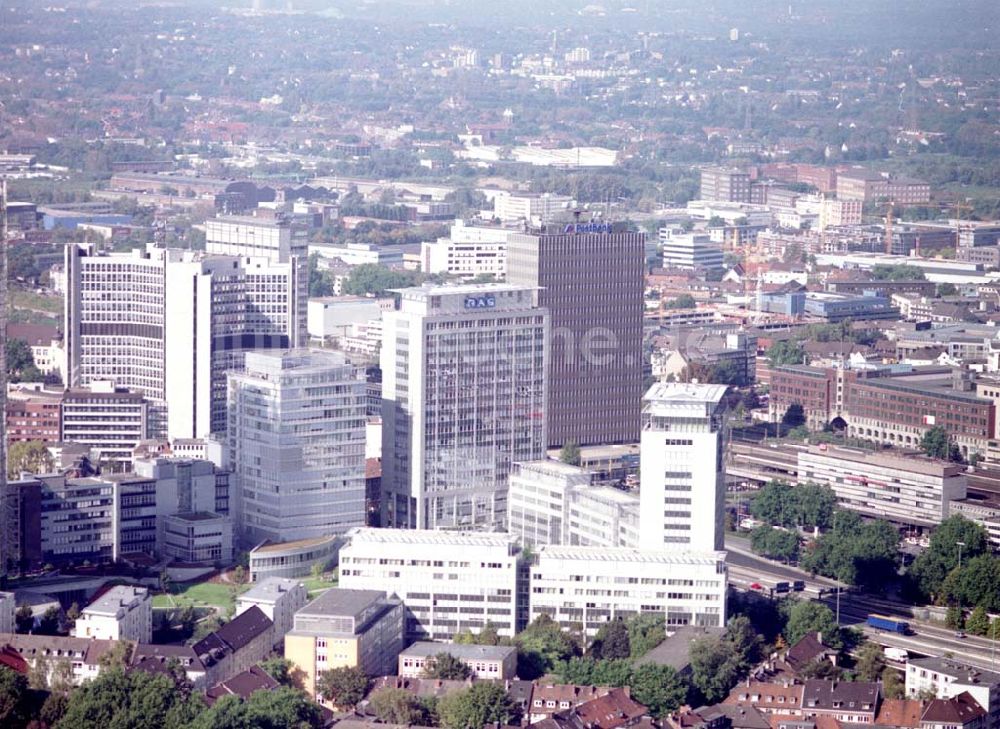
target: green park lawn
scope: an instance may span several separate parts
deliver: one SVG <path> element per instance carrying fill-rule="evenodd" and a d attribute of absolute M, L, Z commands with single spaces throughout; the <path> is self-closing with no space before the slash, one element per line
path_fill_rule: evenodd
<path fill-rule="evenodd" d="M 249 589 L 249 585 L 233 585 L 221 583 L 205 582 L 198 583 L 183 583 L 174 585 L 170 594 L 161 594 L 153 596 L 153 608 L 168 608 L 189 605 L 196 607 L 207 607 L 214 606 L 226 611 L 235 606 L 235 596 Z"/>

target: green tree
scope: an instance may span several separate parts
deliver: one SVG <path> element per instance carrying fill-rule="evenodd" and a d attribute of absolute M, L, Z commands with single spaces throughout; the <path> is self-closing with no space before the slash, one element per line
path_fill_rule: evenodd
<path fill-rule="evenodd" d="M 450 680 L 464 680 L 470 677 L 472 673 L 471 669 L 463 662 L 450 653 L 442 652 L 427 661 L 423 674 L 427 678 Z"/>
<path fill-rule="evenodd" d="M 790 429 L 797 428 L 805 425 L 806 419 L 803 407 L 800 402 L 792 402 L 786 409 L 782 416 L 781 423 L 785 428 Z"/>
<path fill-rule="evenodd" d="M 215 702 L 211 708 L 200 713 L 190 725 L 190 729 L 320 729 L 324 724 L 321 709 L 302 692 L 289 687 L 280 687 L 274 690 L 254 692 L 247 701 L 235 695 L 226 696 Z"/>
<path fill-rule="evenodd" d="M 327 297 L 332 296 L 334 292 L 332 279 L 329 271 L 320 270 L 319 265 L 319 259 L 320 257 L 318 253 L 312 253 L 308 259 L 309 285 L 309 297 Z"/>
<path fill-rule="evenodd" d="M 627 625 L 631 650 L 631 654 L 633 658 L 641 657 L 660 644 L 666 638 L 664 616 L 651 613 L 641 613 L 628 619 Z"/>
<path fill-rule="evenodd" d="M 218 630 L 225 624 L 224 618 L 218 614 L 213 614 L 196 622 L 193 627 L 193 632 L 190 638 L 187 639 L 188 644 L 192 645 Z"/>
<path fill-rule="evenodd" d="M 263 661 L 258 665 L 280 684 L 291 687 L 294 683 L 292 676 L 292 669 L 294 665 L 290 660 L 279 656 L 274 656 Z"/>
<path fill-rule="evenodd" d="M 900 699 L 904 698 L 905 692 L 905 685 L 898 671 L 890 667 L 886 667 L 881 676 L 883 692 L 886 698 L 893 699 Z"/>
<path fill-rule="evenodd" d="M 675 298 L 664 303 L 664 307 L 668 309 L 691 309 L 696 308 L 697 303 L 693 296 L 689 294 L 683 294 Z"/>
<path fill-rule="evenodd" d="M 964 628 L 965 624 L 965 619 L 963 609 L 957 605 L 952 605 L 947 608 L 945 622 L 946 626 L 952 629 L 959 630 Z"/>
<path fill-rule="evenodd" d="M 855 512 L 837 511 L 833 520 L 834 529 L 821 536 L 800 558 L 800 565 L 814 574 L 820 574 L 854 585 L 859 585 L 876 591 L 883 590 L 887 584 L 896 578 L 898 558 L 899 531 L 885 521 L 864 522 Z"/>
<path fill-rule="evenodd" d="M 21 633 L 30 633 L 34 627 L 34 618 L 33 609 L 27 605 L 23 605 L 17 609 L 15 614 L 16 632 Z"/>
<path fill-rule="evenodd" d="M 818 527 L 825 530 L 831 525 L 833 514 L 837 505 L 837 496 L 830 487 L 813 483 L 807 483 L 796 486 L 792 493 L 792 510 L 794 514 L 794 524 L 806 528 Z"/>
<path fill-rule="evenodd" d="M 782 481 L 772 480 L 757 492 L 750 504 L 750 511 L 753 516 L 762 521 L 767 525 L 785 525 L 794 523 L 792 486 Z"/>
<path fill-rule="evenodd" d="M 622 618 L 617 618 L 601 626 L 590 649 L 596 657 L 611 660 L 629 658 L 631 654 L 631 648 L 628 628 Z"/>
<path fill-rule="evenodd" d="M 16 672 L 5 666 L 0 666 L 0 725 L 13 727 L 18 726 L 26 720 L 27 701 L 29 688 L 27 677 Z"/>
<path fill-rule="evenodd" d="M 966 623 L 966 628 L 970 634 L 980 636 L 986 636 L 990 629 L 990 619 L 984 607 L 979 605 L 971 613 Z"/>
<path fill-rule="evenodd" d="M 722 700 L 742 677 L 743 669 L 738 652 L 732 644 L 719 637 L 698 638 L 691 642 L 689 653 L 691 666 L 691 684 L 701 695 L 705 702 L 713 704 Z"/>
<path fill-rule="evenodd" d="M 200 697 L 184 697 L 184 692 L 179 692 L 173 680 L 166 675 L 155 675 L 140 671 L 126 672 L 120 666 L 101 671 L 97 678 L 76 689 L 69 697 L 65 713 L 54 729 L 95 729 L 99 727 L 139 729 L 178 729 L 189 727 L 203 706 Z"/>
<path fill-rule="evenodd" d="M 579 466 L 581 461 L 581 454 L 580 447 L 573 441 L 567 441 L 562 447 L 559 456 L 561 462 L 575 466 Z"/>
<path fill-rule="evenodd" d="M 802 601 L 795 604 L 790 610 L 785 636 L 789 645 L 793 645 L 809 632 L 822 632 L 823 643 L 838 650 L 842 645 L 842 641 L 839 628 L 836 623 L 834 613 L 825 605 L 811 601 Z"/>
<path fill-rule="evenodd" d="M 46 635 L 53 636 L 58 634 L 61 620 L 61 611 L 59 607 L 53 605 L 46 609 L 35 632 L 41 635 Z"/>
<path fill-rule="evenodd" d="M 541 614 L 528 627 L 516 636 L 515 643 L 518 648 L 518 676 L 525 680 L 532 680 L 552 670 L 558 662 L 568 660 L 581 652 L 579 644 L 565 632 L 547 615 Z"/>
<path fill-rule="evenodd" d="M 957 287 L 953 283 L 941 283 L 937 285 L 937 297 L 949 297 L 957 295 L 958 291 Z"/>
<path fill-rule="evenodd" d="M 412 287 L 418 283 L 419 278 L 414 272 L 396 270 L 377 264 L 361 264 L 354 268 L 344 283 L 343 287 L 344 293 L 354 295 L 370 295 L 378 297 L 385 296 L 392 289 Z"/>
<path fill-rule="evenodd" d="M 791 562 L 798 558 L 799 548 L 799 538 L 796 533 L 764 525 L 752 531 L 750 536 L 751 548 L 754 553 L 775 559 Z"/>
<path fill-rule="evenodd" d="M 908 571 L 908 576 L 918 591 L 926 597 L 934 597 L 938 595 L 948 574 L 957 567 L 958 563 L 960 542 L 964 563 L 988 552 L 988 536 L 984 527 L 971 521 L 960 515 L 954 515 L 944 520 L 934 531 L 931 537 L 929 547 L 915 559 Z"/>
<path fill-rule="evenodd" d="M 1000 560 L 990 554 L 982 554 L 968 559 L 963 558 L 961 571 L 957 567 L 947 574 L 937 596 L 938 602 L 943 604 L 954 601 L 967 605 L 981 605 L 987 611 L 1000 611 L 1000 592 L 996 587 L 1000 582 Z"/>
<path fill-rule="evenodd" d="M 363 699 L 369 684 L 369 679 L 359 667 L 342 667 L 324 671 L 319 676 L 316 683 L 317 692 L 326 700 L 341 708 L 352 708 Z"/>
<path fill-rule="evenodd" d="M 858 652 L 856 657 L 855 668 L 857 674 L 862 680 L 872 682 L 877 681 L 884 672 L 885 666 L 884 652 L 882 647 L 875 643 L 869 642 L 865 642 Z"/>
<path fill-rule="evenodd" d="M 7 474 L 9 479 L 18 479 L 23 472 L 34 474 L 51 472 L 54 467 L 54 461 L 45 444 L 40 441 L 20 441 L 11 444 L 8 450 L 8 461 Z"/>
<path fill-rule="evenodd" d="M 388 688 L 382 688 L 372 694 L 369 703 L 369 707 L 380 721 L 390 724 L 411 725 L 421 725 L 425 720 L 425 710 L 414 694 L 404 689 Z"/>
<path fill-rule="evenodd" d="M 871 271 L 872 275 L 875 280 L 903 281 L 909 281 L 926 280 L 926 276 L 923 270 L 917 266 L 901 265 L 877 265 L 873 267 Z"/>
<path fill-rule="evenodd" d="M 652 716 L 661 719 L 679 708 L 685 701 L 689 687 L 675 668 L 668 666 L 663 666 L 651 663 L 647 663 L 636 667 L 629 684 L 632 698 L 648 708 Z"/>
<path fill-rule="evenodd" d="M 574 657 L 566 661 L 560 661 L 554 670 L 564 684 L 584 685 L 625 686 L 629 684 L 633 676 L 633 668 L 630 661 L 621 659 L 615 660 L 602 659 L 598 660 L 588 657 Z"/>
<path fill-rule="evenodd" d="M 448 695 L 439 701 L 439 710 L 442 726 L 446 729 L 481 729 L 485 726 L 496 723 L 507 725 L 516 723 L 520 718 L 520 711 L 502 685 L 490 682 L 478 682 L 466 690 Z"/>
<path fill-rule="evenodd" d="M 132 653 L 132 643 L 124 639 L 119 639 L 114 645 L 99 658 L 99 663 L 102 668 L 124 668 L 129 664 Z"/>
<path fill-rule="evenodd" d="M 775 341 L 767 350 L 766 355 L 771 366 L 792 365 L 800 365 L 804 363 L 805 352 L 801 345 L 798 341 L 791 339 Z"/>
<path fill-rule="evenodd" d="M 16 381 L 20 374 L 25 370 L 34 366 L 34 359 L 29 345 L 26 341 L 15 338 L 8 338 L 6 341 L 7 372 L 12 381 Z"/>
<path fill-rule="evenodd" d="M 237 565 L 235 569 L 233 574 L 233 578 L 234 582 L 238 585 L 242 585 L 246 583 L 247 579 L 247 575 L 246 570 L 242 565 Z"/>
<path fill-rule="evenodd" d="M 950 435 L 944 427 L 936 425 L 925 432 L 921 440 L 920 445 L 921 449 L 930 457 L 944 460 L 948 460 L 951 449 L 951 442 Z"/>

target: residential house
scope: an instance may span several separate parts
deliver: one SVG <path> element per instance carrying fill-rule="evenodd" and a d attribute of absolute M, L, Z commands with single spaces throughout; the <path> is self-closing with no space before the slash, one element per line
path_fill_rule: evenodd
<path fill-rule="evenodd" d="M 817 679 L 806 680 L 803 688 L 802 711 L 804 716 L 808 718 L 823 716 L 831 716 L 840 722 L 873 725 L 880 701 L 880 684 L 876 682 L 851 682 Z"/>
<path fill-rule="evenodd" d="M 206 668 L 206 683 L 210 686 L 220 683 L 246 670 L 269 654 L 273 646 L 272 634 L 273 630 L 273 623 L 256 605 L 252 607 L 193 645 L 194 651 Z"/>
<path fill-rule="evenodd" d="M 252 665 L 249 669 L 211 687 L 206 692 L 205 701 L 210 707 L 219 699 L 228 695 L 235 695 L 247 700 L 254 693 L 258 691 L 269 691 L 277 688 L 281 685 L 263 669 L 257 665 Z"/>
<path fill-rule="evenodd" d="M 308 594 L 303 583 L 294 579 L 278 577 L 268 577 L 258 582 L 246 592 L 239 596 L 236 603 L 236 615 L 240 615 L 256 605 L 273 623 L 273 631 L 272 638 L 275 645 L 281 643 L 286 633 L 292 629 L 295 613 L 308 603 Z"/>
<path fill-rule="evenodd" d="M 498 646 L 459 644 L 442 644 L 430 642 L 416 642 L 398 655 L 398 674 L 403 677 L 413 678 L 423 676 L 428 668 L 433 666 L 437 655 L 444 653 L 450 654 L 467 666 L 475 679 L 510 679 L 516 675 L 517 663 L 517 649 L 512 646 Z"/>
<path fill-rule="evenodd" d="M 776 682 L 768 682 L 748 680 L 733 689 L 722 704 L 746 707 L 753 707 L 766 714 L 797 717 L 802 716 L 803 696 L 804 688 L 802 684 L 790 681 Z"/>
<path fill-rule="evenodd" d="M 540 684 L 536 682 L 532 686 L 528 711 L 524 713 L 528 723 L 533 724 L 541 721 L 560 711 L 566 711 L 587 702 L 600 697 L 611 691 L 611 687 L 585 686 L 554 684 Z"/>
<path fill-rule="evenodd" d="M 989 716 L 986 710 L 967 692 L 963 692 L 948 699 L 935 699 L 928 702 L 920 719 L 920 729 L 987 729 Z"/>

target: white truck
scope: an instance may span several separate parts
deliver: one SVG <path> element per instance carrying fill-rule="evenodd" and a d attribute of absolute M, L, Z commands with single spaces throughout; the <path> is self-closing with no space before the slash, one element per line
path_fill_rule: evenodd
<path fill-rule="evenodd" d="M 905 649 L 893 647 L 884 647 L 884 656 L 889 660 L 904 663 L 908 660 L 908 653 Z"/>

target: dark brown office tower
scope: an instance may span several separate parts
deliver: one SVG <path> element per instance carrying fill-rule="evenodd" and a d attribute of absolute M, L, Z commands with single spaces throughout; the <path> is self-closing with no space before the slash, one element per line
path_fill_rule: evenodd
<path fill-rule="evenodd" d="M 624 226 L 601 223 L 549 225 L 546 232 L 512 234 L 507 249 L 507 282 L 540 287 L 539 305 L 551 311 L 552 338 L 550 357 L 548 414 L 548 438 L 551 448 L 573 441 L 580 445 L 637 442 L 639 438 L 642 389 L 642 347 L 644 275 L 644 233 L 626 231 Z"/>

